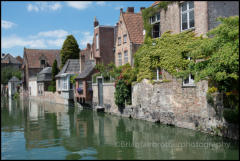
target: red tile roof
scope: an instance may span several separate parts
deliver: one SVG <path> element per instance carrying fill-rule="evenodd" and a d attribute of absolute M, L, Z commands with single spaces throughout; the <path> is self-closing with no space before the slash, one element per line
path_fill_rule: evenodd
<path fill-rule="evenodd" d="M 25 48 L 24 51 L 24 56 L 26 57 L 29 69 L 30 68 L 41 68 L 40 61 L 40 57 L 42 56 L 46 58 L 46 61 L 49 66 L 52 66 L 55 59 L 56 59 L 58 63 L 58 67 L 60 64 L 60 50 L 56 50 L 42 49 L 29 49 Z"/>
<path fill-rule="evenodd" d="M 23 60 L 21 56 L 17 56 L 16 58 L 22 65 L 23 61 Z"/>
<path fill-rule="evenodd" d="M 133 13 L 125 12 L 127 13 L 123 13 L 123 18 L 127 28 L 129 35 L 131 43 L 132 42 L 136 44 L 142 44 L 144 39 L 143 32 L 143 21 L 141 13 Z"/>

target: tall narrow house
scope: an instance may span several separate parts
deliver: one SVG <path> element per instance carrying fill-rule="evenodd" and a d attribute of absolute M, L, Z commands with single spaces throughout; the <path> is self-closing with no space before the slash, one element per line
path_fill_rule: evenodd
<path fill-rule="evenodd" d="M 117 23 L 116 39 L 115 44 L 115 64 L 116 66 L 120 66 L 125 64 L 128 63 L 133 66 L 134 61 L 133 60 L 133 56 L 139 47 L 143 42 L 144 38 L 143 33 L 143 23 L 142 16 L 141 12 L 144 7 L 141 7 L 141 9 L 139 13 L 135 13 L 134 11 L 134 7 L 128 7 L 126 12 L 125 13 L 121 7 L 120 11 L 120 15 L 119 20 Z"/>
<path fill-rule="evenodd" d="M 114 62 L 114 50 L 113 52 L 114 46 L 114 35 L 115 27 L 113 26 L 105 26 L 99 25 L 99 23 L 95 16 L 94 23 L 94 34 L 93 38 L 92 49 L 90 57 L 94 59 L 96 63 L 97 64 L 102 63 L 105 65 L 110 64 L 108 63 Z"/>

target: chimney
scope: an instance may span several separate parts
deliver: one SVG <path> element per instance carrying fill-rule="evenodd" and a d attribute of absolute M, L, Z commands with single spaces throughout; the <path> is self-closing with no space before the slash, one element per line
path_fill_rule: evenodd
<path fill-rule="evenodd" d="M 144 8 L 145 10 L 145 7 L 140 7 L 140 9 L 141 13 Z"/>
<path fill-rule="evenodd" d="M 80 53 L 80 71 L 81 73 L 84 69 L 85 63 L 85 56 L 82 56 Z"/>
<path fill-rule="evenodd" d="M 123 8 L 120 8 L 120 13 L 123 13 Z"/>
<path fill-rule="evenodd" d="M 127 13 L 134 13 L 134 7 L 128 7 L 127 9 Z"/>
<path fill-rule="evenodd" d="M 94 27 L 97 27 L 99 24 L 98 20 L 97 20 L 95 15 L 94 22 Z"/>

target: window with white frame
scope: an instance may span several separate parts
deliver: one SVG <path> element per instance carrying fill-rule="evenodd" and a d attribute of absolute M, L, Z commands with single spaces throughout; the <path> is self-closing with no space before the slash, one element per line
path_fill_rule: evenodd
<path fill-rule="evenodd" d="M 67 90 L 67 77 L 64 77 L 63 80 L 63 88 L 61 89 Z"/>
<path fill-rule="evenodd" d="M 126 43 L 127 41 L 127 34 L 123 35 L 123 43 Z"/>
<path fill-rule="evenodd" d="M 161 36 L 160 27 L 160 12 L 159 12 L 154 15 L 155 16 L 150 17 L 150 22 L 153 26 L 152 31 L 152 38 L 157 38 Z"/>
<path fill-rule="evenodd" d="M 122 64 L 122 54 L 120 53 L 118 53 L 118 65 L 121 66 Z"/>
<path fill-rule="evenodd" d="M 194 76 L 192 74 L 188 74 L 190 75 L 185 79 L 183 81 L 183 86 L 195 86 L 194 81 Z M 190 56 L 189 58 L 188 56 L 188 60 L 191 60 Z"/>
<path fill-rule="evenodd" d="M 58 80 L 58 88 L 60 91 L 61 87 L 61 82 L 59 78 Z"/>
<path fill-rule="evenodd" d="M 153 74 L 153 78 L 151 79 L 156 80 L 157 80 L 157 81 L 161 79 L 162 79 L 162 72 L 161 68 L 157 67 L 159 68 L 152 69 Z"/>
<path fill-rule="evenodd" d="M 118 45 L 121 45 L 121 37 L 118 37 Z"/>
<path fill-rule="evenodd" d="M 99 36 L 100 35 L 96 34 L 96 50 L 99 49 Z"/>
<path fill-rule="evenodd" d="M 181 5 L 181 31 L 189 29 L 194 28 L 194 2 L 192 1 L 185 1 L 187 2 L 183 2 Z"/>
<path fill-rule="evenodd" d="M 128 50 L 124 51 L 124 64 L 128 63 L 128 51 L 126 51 Z"/>

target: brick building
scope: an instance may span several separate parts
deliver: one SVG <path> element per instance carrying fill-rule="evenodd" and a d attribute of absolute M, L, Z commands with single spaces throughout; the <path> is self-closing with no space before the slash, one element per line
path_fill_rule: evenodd
<path fill-rule="evenodd" d="M 23 70 L 22 78 L 23 84 L 23 88 L 24 90 L 28 90 L 29 86 L 29 80 L 31 77 L 36 78 L 37 78 L 37 75 L 43 68 L 48 67 L 52 67 L 54 60 L 56 59 L 58 63 L 58 66 L 60 66 L 60 50 L 38 49 L 30 49 L 24 48 L 24 55 L 22 68 Z"/>
<path fill-rule="evenodd" d="M 198 36 L 202 34 L 206 34 L 210 30 L 216 27 L 220 23 L 215 19 L 218 17 L 227 17 L 237 15 L 239 15 L 239 1 L 181 1 L 179 2 L 174 2 L 168 5 L 167 10 L 159 10 L 154 16 L 150 18 L 150 23 L 153 24 L 152 37 L 155 38 L 160 37 L 162 33 L 168 31 L 172 31 L 173 33 L 177 33 L 188 30 L 194 30 Z M 151 7 L 155 7 L 161 1 L 155 1 Z"/>
<path fill-rule="evenodd" d="M 92 100 L 93 91 L 92 90 L 92 74 L 96 73 L 95 65 L 98 64 L 102 63 L 102 64 L 106 65 L 110 63 L 114 63 L 114 49 L 115 35 L 116 27 L 114 26 L 105 26 L 99 25 L 98 21 L 95 16 L 94 23 L 94 32 L 92 45 L 88 44 L 87 43 L 87 47 L 80 52 L 80 73 L 76 78 L 75 95 L 77 102 L 91 104 Z"/>
<path fill-rule="evenodd" d="M 115 58 L 115 65 L 118 66 L 128 63 L 133 66 L 133 54 L 137 51 L 138 47 L 142 44 L 144 39 L 143 30 L 143 22 L 141 13 L 142 9 L 144 9 L 145 8 L 141 7 L 141 11 L 138 13 L 134 13 L 134 7 L 128 7 L 126 12 L 125 13 L 121 7 L 120 11 L 120 15 L 119 20 L 117 23 L 116 37 L 115 46 L 115 54 L 114 52 Z"/>
<path fill-rule="evenodd" d="M 99 25 L 99 23 L 97 19 L 95 17 L 94 24 L 94 32 L 93 41 L 91 49 L 90 58 L 94 59 L 96 63 L 97 64 L 102 63 L 105 65 L 110 64 L 108 63 L 114 62 L 114 50 L 113 52 L 114 46 L 114 39 L 115 27 L 113 26 L 105 26 Z"/>
<path fill-rule="evenodd" d="M 208 31 L 216 27 L 220 23 L 215 19 L 218 17 L 227 17 L 232 16 L 239 15 L 239 1 L 181 1 L 179 2 L 173 2 L 167 6 L 167 10 L 162 9 L 156 12 L 156 14 L 148 19 L 153 26 L 152 31 L 152 38 L 159 38 L 164 32 L 169 31 L 173 33 L 178 33 L 189 30 L 193 30 L 197 36 L 203 35 L 204 37 Z M 194 86 L 194 77 L 190 74 L 189 77 L 183 81 L 183 86 Z M 162 1 L 155 1 L 151 7 L 155 7 Z M 157 70 L 157 78 L 159 78 L 159 74 L 160 70 Z M 163 73 L 164 75 L 164 70 Z"/>

